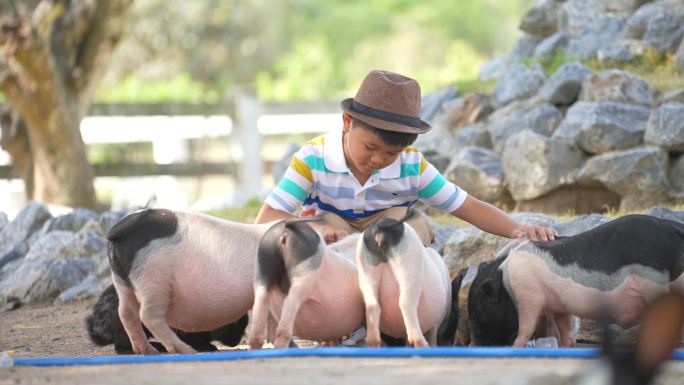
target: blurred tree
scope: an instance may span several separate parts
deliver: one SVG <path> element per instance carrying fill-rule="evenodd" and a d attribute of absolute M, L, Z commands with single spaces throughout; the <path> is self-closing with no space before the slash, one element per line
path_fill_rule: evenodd
<path fill-rule="evenodd" d="M 517 22 L 534 0 L 471 0 L 463 1 L 441 0 L 203 0 L 137 0 L 128 19 L 127 34 L 98 94 L 101 101 L 159 101 L 172 99 L 187 101 L 217 101 L 234 86 L 254 86 L 261 98 L 280 100 L 337 98 L 356 88 L 369 69 L 378 67 L 407 73 L 416 77 L 427 92 L 458 80 L 476 77 L 477 66 L 490 57 L 508 50 L 516 40 Z M 159 87 L 158 83 L 165 83 L 176 87 Z"/>
<path fill-rule="evenodd" d="M 79 129 L 80 121 L 90 103 L 94 88 L 120 39 L 124 18 L 133 0 L 3 0 L 0 4 L 0 87 L 7 102 L 15 112 L 3 114 L 3 128 L 2 145 L 12 156 L 14 165 L 20 168 L 19 173 L 24 178 L 30 198 L 49 203 L 96 208 L 96 199 L 93 184 L 93 174 L 86 157 L 85 147 Z"/>

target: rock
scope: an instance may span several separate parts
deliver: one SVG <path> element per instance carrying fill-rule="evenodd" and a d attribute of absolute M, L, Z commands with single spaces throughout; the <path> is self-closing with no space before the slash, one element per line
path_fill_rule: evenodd
<path fill-rule="evenodd" d="M 106 288 L 96 276 L 92 275 L 88 275 L 85 279 L 78 284 L 69 288 L 58 295 L 54 302 L 57 305 L 69 302 L 74 301 L 97 297 Z"/>
<path fill-rule="evenodd" d="M 599 154 L 617 150 L 622 150 L 634 147 L 641 144 L 650 112 L 649 108 L 621 103 L 607 102 L 596 103 L 588 102 L 577 102 L 568 110 L 565 118 L 552 136 L 553 138 L 577 143 L 581 149 L 591 154 Z"/>
<path fill-rule="evenodd" d="M 623 33 L 623 37 L 642 40 L 647 44 L 658 50 L 666 50 L 672 52 L 677 49 L 678 45 L 681 41 L 684 33 L 684 6 L 681 2 L 665 0 L 667 1 L 658 1 L 642 6 L 627 19 Z"/>
<path fill-rule="evenodd" d="M 632 61 L 646 52 L 646 45 L 640 40 L 621 40 L 600 48 L 597 52 L 597 58 L 600 63 L 605 66 L 610 66 L 615 63 L 619 63 L 624 64 Z"/>
<path fill-rule="evenodd" d="M 581 90 L 583 81 L 588 76 L 594 73 L 580 62 L 571 62 L 563 65 L 555 72 L 542 88 L 539 93 L 541 99 L 555 105 L 570 105 L 576 101 Z"/>
<path fill-rule="evenodd" d="M 684 103 L 678 103 L 674 102 L 663 104 L 651 113 L 645 132 L 644 139 L 646 143 L 660 146 L 670 151 L 675 151 L 684 152 Z"/>
<path fill-rule="evenodd" d="M 554 0 L 547 0 L 539 3 L 528 11 L 523 17 L 519 27 L 519 29 L 531 35 L 545 37 L 550 35 L 557 31 L 558 27 L 558 16 L 559 4 Z"/>
<path fill-rule="evenodd" d="M 492 145 L 491 137 L 486 125 L 482 123 L 477 123 L 477 124 L 459 129 L 451 141 L 452 148 L 457 151 L 468 146 L 476 146 L 491 149 Z"/>
<path fill-rule="evenodd" d="M 615 102 L 640 105 L 646 107 L 652 107 L 657 99 L 657 93 L 654 88 L 645 81 L 638 77 L 621 70 L 611 69 L 586 77 L 582 86 L 582 91 L 579 98 L 580 101 L 601 102 Z"/>
<path fill-rule="evenodd" d="M 502 156 L 506 183 L 513 197 L 517 201 L 533 199 L 541 196 L 563 185 L 569 185 L 574 183 L 576 173 L 584 161 L 584 156 L 574 144 L 552 139 L 527 130 L 512 137 L 506 144 Z"/>
<path fill-rule="evenodd" d="M 684 104 L 684 87 L 683 89 L 675 90 L 664 94 L 661 99 L 659 103 L 659 104 L 676 103 L 680 103 Z"/>
<path fill-rule="evenodd" d="M 567 49 L 568 43 L 568 38 L 563 32 L 557 32 L 545 38 L 536 46 L 533 54 L 533 58 L 539 60 L 547 57 L 551 57 L 558 51 Z"/>
<path fill-rule="evenodd" d="M 519 63 L 513 63 L 503 74 L 496 84 L 493 93 L 493 100 L 495 105 L 502 106 L 507 104 L 515 100 L 521 100 L 532 96 L 536 94 L 539 88 L 543 85 L 546 80 L 546 75 L 544 70 L 539 64 L 535 64 L 531 67 L 527 67 Z"/>
<path fill-rule="evenodd" d="M 452 160 L 445 173 L 446 178 L 477 198 L 489 202 L 494 202 L 500 199 L 504 193 L 503 181 L 504 175 L 500 156 L 496 152 L 479 147 L 471 146 L 462 149 Z"/>
<path fill-rule="evenodd" d="M 497 152 L 501 153 L 507 141 L 513 136 L 525 130 L 529 130 L 545 136 L 551 135 L 555 130 L 562 118 L 560 111 L 553 105 L 530 99 L 527 100 L 514 102 L 494 112 L 488 120 L 487 128 L 490 135 L 493 147 Z"/>
<path fill-rule="evenodd" d="M 3 227 L 0 233 L 0 248 L 13 247 L 18 243 L 26 241 L 32 233 L 39 229 L 46 221 L 52 217 L 49 212 L 46 206 L 40 203 L 34 202 L 30 202 L 19 212 L 14 220 Z"/>
<path fill-rule="evenodd" d="M 578 178 L 578 183 L 588 185 L 601 184 L 610 190 L 622 196 L 621 210 L 628 211 L 638 210 L 658 203 L 667 201 L 666 193 L 669 187 L 666 171 L 667 156 L 662 149 L 655 147 L 641 147 L 630 150 L 609 153 L 592 157 L 586 163 L 580 172 Z"/>
<path fill-rule="evenodd" d="M 549 214 L 571 215 L 582 214 L 587 214 L 612 210 L 618 211 L 621 201 L 621 196 L 610 190 L 602 186 L 588 186 L 570 185 L 557 188 L 539 197 L 528 200 L 523 200 L 516 202 L 515 211 L 524 211 L 543 212 Z"/>
<path fill-rule="evenodd" d="M 565 222 L 557 223 L 554 227 L 561 236 L 571 236 L 579 234 L 592 229 L 608 222 L 610 220 L 602 215 L 593 213 L 595 214 L 582 215 Z"/>
<path fill-rule="evenodd" d="M 684 155 L 680 155 L 672 164 L 669 175 L 672 186 L 675 190 L 680 192 L 684 192 Z"/>
<path fill-rule="evenodd" d="M 479 93 L 471 93 L 458 100 L 456 104 L 446 111 L 447 119 L 447 126 L 451 132 L 457 132 L 460 128 L 472 125 L 483 120 L 493 112 L 494 108 L 489 96 Z"/>
<path fill-rule="evenodd" d="M 658 218 L 670 220 L 681 223 L 684 223 L 684 211 L 675 211 L 665 207 L 652 207 L 645 213 Z"/>
<path fill-rule="evenodd" d="M 424 96 L 423 95 L 421 106 L 421 119 L 429 122 L 440 112 L 445 102 L 454 99 L 457 95 L 456 87 L 450 86 Z"/>

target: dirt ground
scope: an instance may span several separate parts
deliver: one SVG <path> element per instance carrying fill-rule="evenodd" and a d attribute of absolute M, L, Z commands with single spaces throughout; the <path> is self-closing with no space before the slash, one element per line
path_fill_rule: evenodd
<path fill-rule="evenodd" d="M 549 385 L 574 384 L 578 375 L 594 369 L 596 360 L 556 359 L 508 359 L 418 358 L 303 358 L 259 359 L 228 361 L 151 364 L 50 367 L 17 366 L 0 369 L 0 385 L 35 384 L 166 384 L 224 384 L 228 383 L 247 384 L 382 384 L 520 384 Z M 0 351 L 8 352 L 14 357 L 54 357 L 114 355 L 113 346 L 97 347 L 88 340 L 84 324 L 84 319 L 95 300 L 91 300 L 57 306 L 27 306 L 8 312 L 0 312 Z M 668 363 L 657 384 L 684 384 L 684 361 Z"/>

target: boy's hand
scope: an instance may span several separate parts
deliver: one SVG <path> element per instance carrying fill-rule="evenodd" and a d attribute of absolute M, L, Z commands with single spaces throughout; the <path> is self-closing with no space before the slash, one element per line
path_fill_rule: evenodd
<path fill-rule="evenodd" d="M 559 235 L 557 231 L 551 228 L 533 225 L 520 225 L 522 226 L 513 230 L 513 237 L 520 239 L 529 239 L 535 241 L 539 240 L 543 241 L 547 241 L 554 240 L 555 236 Z"/>
<path fill-rule="evenodd" d="M 323 237 L 326 244 L 332 243 L 337 241 L 347 236 L 348 233 L 342 230 L 336 228 L 328 224 L 321 224 L 309 223 L 309 225 Z"/>

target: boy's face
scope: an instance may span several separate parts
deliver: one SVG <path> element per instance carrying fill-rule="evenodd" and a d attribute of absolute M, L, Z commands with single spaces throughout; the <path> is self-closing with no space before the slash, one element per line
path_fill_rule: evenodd
<path fill-rule="evenodd" d="M 343 114 L 344 126 L 344 137 L 343 146 L 346 160 L 348 166 L 352 172 L 367 176 L 371 174 L 375 171 L 386 167 L 393 163 L 406 146 L 392 145 L 386 144 L 377 134 L 370 130 L 362 127 L 352 127 L 351 116 Z"/>

